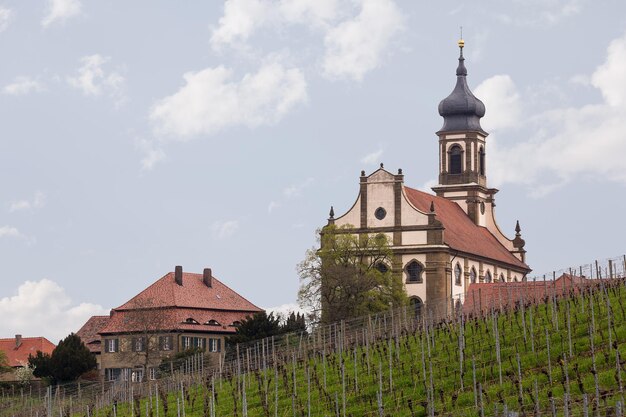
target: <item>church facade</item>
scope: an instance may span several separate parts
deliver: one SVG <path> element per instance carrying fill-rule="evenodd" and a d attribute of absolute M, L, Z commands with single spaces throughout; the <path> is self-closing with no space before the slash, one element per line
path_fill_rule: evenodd
<path fill-rule="evenodd" d="M 506 237 L 497 224 L 495 216 L 495 195 L 499 190 L 487 186 L 487 133 L 481 127 L 480 120 L 485 114 L 485 105 L 473 95 L 467 84 L 467 71 L 464 63 L 463 50 L 464 44 L 461 39 L 456 84 L 451 94 L 439 103 L 439 113 L 443 118 L 443 126 L 437 133 L 439 141 L 439 181 L 432 194 L 405 186 L 402 169 L 393 174 L 382 166 L 368 176 L 363 170 L 359 180 L 360 191 L 356 203 L 344 214 L 336 218 L 332 207 L 328 224 L 350 227 L 357 234 L 384 234 L 388 237 L 393 253 L 392 265 L 382 265 L 402 280 L 412 303 L 418 308 L 425 304 L 430 309 L 435 307 L 443 314 L 449 314 L 455 303 L 462 302 L 470 283 L 521 282 L 531 270 L 526 263 L 526 253 L 518 221 L 513 240 Z"/>

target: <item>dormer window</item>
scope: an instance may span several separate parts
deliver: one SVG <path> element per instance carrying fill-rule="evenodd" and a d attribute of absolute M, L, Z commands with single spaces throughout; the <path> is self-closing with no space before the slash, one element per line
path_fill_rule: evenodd
<path fill-rule="evenodd" d="M 449 153 L 449 174 L 462 174 L 462 159 L 463 151 L 460 145 L 455 144 L 450 148 Z"/>
<path fill-rule="evenodd" d="M 210 320 L 205 323 L 206 325 L 215 326 L 219 326 L 220 324 L 219 322 L 213 319 Z"/>
<path fill-rule="evenodd" d="M 240 326 L 241 324 L 241 322 L 239 321 L 234 321 L 231 325 L 231 326 L 236 327 Z"/>
<path fill-rule="evenodd" d="M 185 319 L 184 323 L 187 324 L 199 324 L 195 319 L 191 318 L 186 318 L 188 319 Z"/>

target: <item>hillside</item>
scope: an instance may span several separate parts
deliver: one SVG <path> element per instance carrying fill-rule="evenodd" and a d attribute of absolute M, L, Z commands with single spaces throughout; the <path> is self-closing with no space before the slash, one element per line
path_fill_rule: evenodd
<path fill-rule="evenodd" d="M 449 322 L 434 324 L 425 317 L 415 319 L 412 312 L 404 310 L 352 323 L 344 323 L 322 328 L 306 337 L 291 336 L 279 349 L 276 341 L 267 340 L 239 349 L 239 359 L 221 365 L 211 372 L 198 358 L 188 361 L 185 373 L 178 373 L 155 384 L 119 384 L 88 403 L 74 399 L 73 414 L 103 416 L 143 415 L 160 416 L 411 416 L 446 415 L 463 416 L 500 415 L 504 412 L 549 415 L 604 415 L 608 412 L 620 413 L 623 406 L 624 357 L 626 353 L 625 289 L 623 280 L 604 281 L 582 289 L 554 295 L 534 304 L 518 303 L 514 310 L 501 312 L 495 307 L 481 317 L 458 316 Z M 115 413 L 110 405 L 115 399 L 118 403 Z"/>

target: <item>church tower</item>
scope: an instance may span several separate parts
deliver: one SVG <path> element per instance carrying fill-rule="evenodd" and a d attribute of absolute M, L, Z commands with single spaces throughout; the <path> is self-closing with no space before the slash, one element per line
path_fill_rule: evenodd
<path fill-rule="evenodd" d="M 438 111 L 444 120 L 443 126 L 437 133 L 439 140 L 439 184 L 432 188 L 436 195 L 455 201 L 460 205 L 476 225 L 487 226 L 488 220 L 486 215 L 494 205 L 494 196 L 499 190 L 487 187 L 486 166 L 486 138 L 489 134 L 483 130 L 480 124 L 480 119 L 485 115 L 485 107 L 481 100 L 475 97 L 467 85 L 467 70 L 465 66 L 463 54 L 464 42 L 461 38 L 458 43 L 460 54 L 456 71 L 457 81 L 452 93 L 439 103 Z"/>

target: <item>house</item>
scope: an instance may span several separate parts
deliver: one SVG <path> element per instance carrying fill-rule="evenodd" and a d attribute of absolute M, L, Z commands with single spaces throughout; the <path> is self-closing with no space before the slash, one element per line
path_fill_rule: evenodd
<path fill-rule="evenodd" d="M 105 327 L 109 320 L 109 316 L 92 316 L 76 333 L 81 339 L 81 340 L 93 355 L 96 357 L 97 369 L 101 369 L 101 354 L 102 346 L 101 339 L 99 332 Z"/>
<path fill-rule="evenodd" d="M 101 339 L 100 352 L 101 373 L 106 380 L 126 379 L 141 380 L 146 377 L 152 379 L 156 378 L 158 366 L 164 359 L 190 348 L 201 348 L 216 355 L 224 350 L 225 337 L 236 332 L 236 326 L 247 317 L 263 310 L 241 296 L 213 276 L 210 268 L 204 269 L 202 274 L 183 272 L 182 267 L 178 265 L 174 271 L 167 274 L 124 304 L 112 310 L 106 323 L 98 332 Z"/>
<path fill-rule="evenodd" d="M 28 359 L 29 355 L 35 356 L 38 351 L 49 354 L 55 349 L 55 345 L 44 337 L 23 337 L 19 334 L 12 338 L 6 338 L 0 339 L 0 351 L 4 352 L 7 358 L 8 365 L 12 368 L 18 368 L 28 364 Z M 13 380 L 13 373 L 7 373 L 0 376 L 0 380 L 8 381 Z"/>
<path fill-rule="evenodd" d="M 438 111 L 443 118 L 443 126 L 438 132 L 438 185 L 432 187 L 433 194 L 405 186 L 402 168 L 395 173 L 387 171 L 381 163 L 379 169 L 368 175 L 363 170 L 359 179 L 359 194 L 353 206 L 341 216 L 335 217 L 332 206 L 327 225 L 335 225 L 346 233 L 365 234 L 386 234 L 394 254 L 390 264 L 379 266 L 383 270 L 389 270 L 403 282 L 412 304 L 419 310 L 424 304 L 442 315 L 450 314 L 454 304 L 463 299 L 471 283 L 522 282 L 531 270 L 526 263 L 525 242 L 522 238 L 519 222 L 515 225 L 515 236 L 511 239 L 504 234 L 496 222 L 495 207 L 495 196 L 498 190 L 488 186 L 487 177 L 487 132 L 482 129 L 480 122 L 485 113 L 485 106 L 471 91 L 467 83 L 467 70 L 463 55 L 464 41 L 459 40 L 460 54 L 456 71 L 456 84 L 451 94 L 439 103 Z"/>

